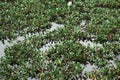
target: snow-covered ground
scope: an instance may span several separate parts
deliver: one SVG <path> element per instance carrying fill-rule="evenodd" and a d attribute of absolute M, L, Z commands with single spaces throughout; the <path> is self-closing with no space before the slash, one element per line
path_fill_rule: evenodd
<path fill-rule="evenodd" d="M 17 43 L 19 41 L 24 41 L 25 39 L 25 37 L 30 37 L 34 35 L 38 35 L 43 33 L 43 32 L 38 33 L 38 32 L 34 34 L 29 33 L 24 36 L 18 36 L 15 40 L 14 39 L 11 43 L 6 40 L 5 41 L 4 45 L 0 40 L 0 58 L 4 56 L 5 55 L 4 51 L 6 47 L 6 46 L 10 46 Z M 51 25 L 52 25 L 50 29 L 46 29 L 46 31 L 45 30 L 44 34 L 45 36 L 46 32 L 52 32 L 53 31 L 59 29 L 57 28 L 62 28 L 65 26 L 62 24 L 58 24 L 54 22 L 52 22 Z M 41 49 L 43 52 L 47 50 L 48 50 L 49 46 L 54 45 L 55 45 L 55 43 L 51 43 L 51 42 L 47 44 L 42 47 Z M 25 28 L 27 29 L 24 29 L 25 32 L 28 28 Z"/>
<path fill-rule="evenodd" d="M 80 44 L 81 44 L 86 47 L 90 46 L 88 47 L 93 48 L 97 48 L 95 47 L 103 48 L 103 45 L 98 43 L 96 43 L 89 41 L 85 40 L 85 41 L 80 40 Z"/>

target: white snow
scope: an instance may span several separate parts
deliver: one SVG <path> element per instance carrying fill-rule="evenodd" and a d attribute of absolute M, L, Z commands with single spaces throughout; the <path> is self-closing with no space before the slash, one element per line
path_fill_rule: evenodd
<path fill-rule="evenodd" d="M 47 31 L 51 31 L 51 32 L 58 29 L 59 28 L 63 28 L 65 26 L 62 24 L 58 24 L 54 22 L 51 23 L 52 25 L 50 29 L 47 29 Z"/>
<path fill-rule="evenodd" d="M 28 77 L 27 80 L 37 80 L 39 79 Z"/>
<path fill-rule="evenodd" d="M 82 72 L 83 76 L 86 72 L 90 72 L 94 70 L 94 68 L 95 70 L 97 66 L 93 65 L 92 66 L 89 62 L 87 65 L 86 64 Z"/>
<path fill-rule="evenodd" d="M 4 56 L 5 55 L 4 50 L 5 49 L 8 44 L 9 46 L 9 41 L 8 43 L 5 39 L 5 44 L 3 44 L 0 40 L 0 58 Z"/>
<path fill-rule="evenodd" d="M 5 44 L 3 44 L 0 40 L 0 58 L 4 56 L 5 55 L 4 50 L 8 44 L 8 46 L 10 46 L 15 44 L 19 41 L 24 41 L 25 39 L 25 37 L 30 37 L 34 35 L 38 35 L 41 34 L 45 35 L 47 31 L 48 33 L 50 31 L 51 32 L 58 29 L 58 28 L 62 28 L 65 26 L 62 24 L 58 24 L 54 22 L 51 23 L 52 25 L 50 29 L 45 29 L 47 30 L 43 33 L 41 32 L 39 33 L 37 32 L 33 34 L 29 33 L 24 36 L 18 36 L 15 40 L 14 39 L 11 43 L 6 40 L 5 39 Z M 55 45 L 54 41 L 52 44 L 51 42 L 47 44 L 42 47 L 41 50 L 44 52 L 49 49 L 49 46 L 54 46 Z M 29 28 L 27 27 L 27 28 L 23 30 L 25 31 Z"/>
<path fill-rule="evenodd" d="M 88 46 L 92 48 L 99 47 L 99 48 L 103 48 L 103 45 L 98 43 L 94 43 L 90 41 L 85 40 L 85 41 L 80 40 L 80 44 L 81 44 L 86 47 L 88 47 Z"/>
<path fill-rule="evenodd" d="M 54 42 L 50 42 L 42 46 L 43 47 L 39 49 L 43 52 L 44 52 L 48 51 L 50 46 L 54 46 L 56 44 Z"/>
<path fill-rule="evenodd" d="M 120 54 L 115 57 L 119 60 L 120 60 Z"/>
<path fill-rule="evenodd" d="M 86 22 L 86 20 L 82 20 L 80 24 L 81 26 L 85 26 Z"/>
<path fill-rule="evenodd" d="M 69 1 L 67 5 L 70 6 L 72 5 L 72 1 Z"/>
<path fill-rule="evenodd" d="M 51 48 L 49 47 L 53 47 L 57 44 L 62 44 L 62 42 L 60 41 L 56 42 L 50 42 L 42 46 L 43 47 L 39 49 L 43 52 L 49 51 L 48 50 Z"/>

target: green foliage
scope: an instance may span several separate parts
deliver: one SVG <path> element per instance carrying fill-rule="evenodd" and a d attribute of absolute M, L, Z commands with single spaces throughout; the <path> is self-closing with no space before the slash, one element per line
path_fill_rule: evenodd
<path fill-rule="evenodd" d="M 38 32 L 43 31 L 51 27 L 51 22 L 55 22 L 60 24 L 64 24 L 65 27 L 59 29 L 52 32 L 48 32 L 44 35 L 37 35 L 28 37 L 23 41 L 8 47 L 5 50 L 5 57 L 0 59 L 0 79 L 8 80 L 25 80 L 29 77 L 35 78 L 43 80 L 74 80 L 78 75 L 82 75 L 82 72 L 84 68 L 82 65 L 86 65 L 88 62 L 97 66 L 97 70 L 89 73 L 84 77 L 89 77 L 95 80 L 119 80 L 120 74 L 120 61 L 116 60 L 117 67 L 110 66 L 109 60 L 113 60 L 115 56 L 120 54 L 120 1 L 118 0 L 73 0 L 73 4 L 69 7 L 67 5 L 68 2 L 65 0 L 13 0 L 15 1 L 9 0 L 1 0 L 0 3 L 0 40 L 3 41 L 8 39 L 13 40 L 19 36 L 24 36 L 29 33 L 34 33 Z M 95 43 L 101 43 L 103 46 L 103 48 L 95 47 L 96 48 L 86 47 L 79 43 L 80 40 L 89 40 Z M 41 52 L 40 49 L 41 47 L 50 42 L 57 42 L 60 41 L 62 42 L 54 45 L 56 46 L 51 46 L 49 50 L 45 52 Z M 84 26 L 80 25 L 82 20 L 86 20 L 86 24 Z M 80 79 L 83 77 L 79 77 Z M 94 37 L 91 36 L 94 35 Z"/>

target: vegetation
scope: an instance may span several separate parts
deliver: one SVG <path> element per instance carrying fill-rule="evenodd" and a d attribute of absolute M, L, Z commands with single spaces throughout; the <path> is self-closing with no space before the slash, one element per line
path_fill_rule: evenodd
<path fill-rule="evenodd" d="M 25 80 L 30 77 L 42 80 L 78 80 L 83 78 L 82 73 L 84 67 L 81 65 L 86 65 L 88 62 L 97 66 L 97 68 L 91 72 L 86 72 L 84 79 L 90 78 L 94 80 L 120 80 L 120 60 L 116 59 L 115 61 L 116 67 L 110 63 L 110 60 L 113 60 L 116 56 L 120 54 L 120 1 L 118 0 L 73 0 L 72 6 L 67 6 L 68 2 L 65 0 L 0 0 L 0 39 L 4 44 L 4 40 L 8 40 L 10 41 L 15 39 L 19 36 L 24 36 L 29 33 L 33 34 L 37 32 L 45 31 L 46 29 L 50 29 L 51 25 L 51 22 L 55 22 L 59 24 L 64 24 L 65 28 L 60 28 L 52 32 L 48 32 L 44 35 L 40 34 L 38 35 L 34 35 L 30 37 L 26 37 L 25 40 L 11 46 L 6 47 L 5 52 L 5 56 L 0 59 L 0 80 Z M 79 43 L 80 40 L 87 40 L 91 41 L 95 43 L 99 43 L 103 45 L 103 48 L 97 47 L 92 48 L 88 46 L 86 47 Z M 43 53 L 40 49 L 42 46 L 50 42 L 60 42 L 61 42 L 54 45 L 56 46 L 51 46 L 49 50 Z M 83 20 L 87 21 L 85 25 L 80 25 Z M 84 28 L 84 32 L 80 30 Z M 23 30 L 26 29 L 28 30 Z"/>

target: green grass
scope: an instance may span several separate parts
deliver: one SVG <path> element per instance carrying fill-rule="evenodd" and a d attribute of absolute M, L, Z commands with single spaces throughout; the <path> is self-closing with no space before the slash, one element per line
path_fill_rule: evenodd
<path fill-rule="evenodd" d="M 76 76 L 82 74 L 83 67 L 82 66 L 83 64 L 87 64 L 88 60 L 92 64 L 98 66 L 96 70 L 92 72 L 86 74 L 86 79 L 89 75 L 89 77 L 95 80 L 119 80 L 120 74 L 120 60 L 115 60 L 117 67 L 109 66 L 109 60 L 113 60 L 116 55 L 120 54 L 120 0 L 91 0 L 93 1 L 87 0 L 74 0 L 72 5 L 68 8 L 66 0 L 40 0 L 15 0 L 6 2 L 4 1 L 0 1 L 0 40 L 3 41 L 7 39 L 14 40 L 18 35 L 25 36 L 25 34 L 38 32 L 43 31 L 50 28 L 51 24 L 49 23 L 54 22 L 65 25 L 65 27 L 57 30 L 58 31 L 49 32 L 45 35 L 39 35 L 26 38 L 25 40 L 5 49 L 5 57 L 0 59 L 0 79 L 5 80 L 25 80 L 29 77 L 36 78 L 42 80 L 71 80 L 75 79 L 77 80 Z M 104 48 L 93 48 L 83 46 L 78 42 L 81 40 L 92 40 L 92 37 L 89 35 L 96 35 L 95 39 L 93 42 L 102 44 Z M 59 41 L 63 42 L 61 44 L 57 44 L 48 51 L 43 53 L 39 49 L 44 45 L 50 41 L 54 42 Z M 84 26 L 80 26 L 81 20 L 86 20 L 87 24 Z M 77 31 L 82 28 L 85 27 L 85 32 Z M 28 27 L 27 31 L 23 30 Z"/>

